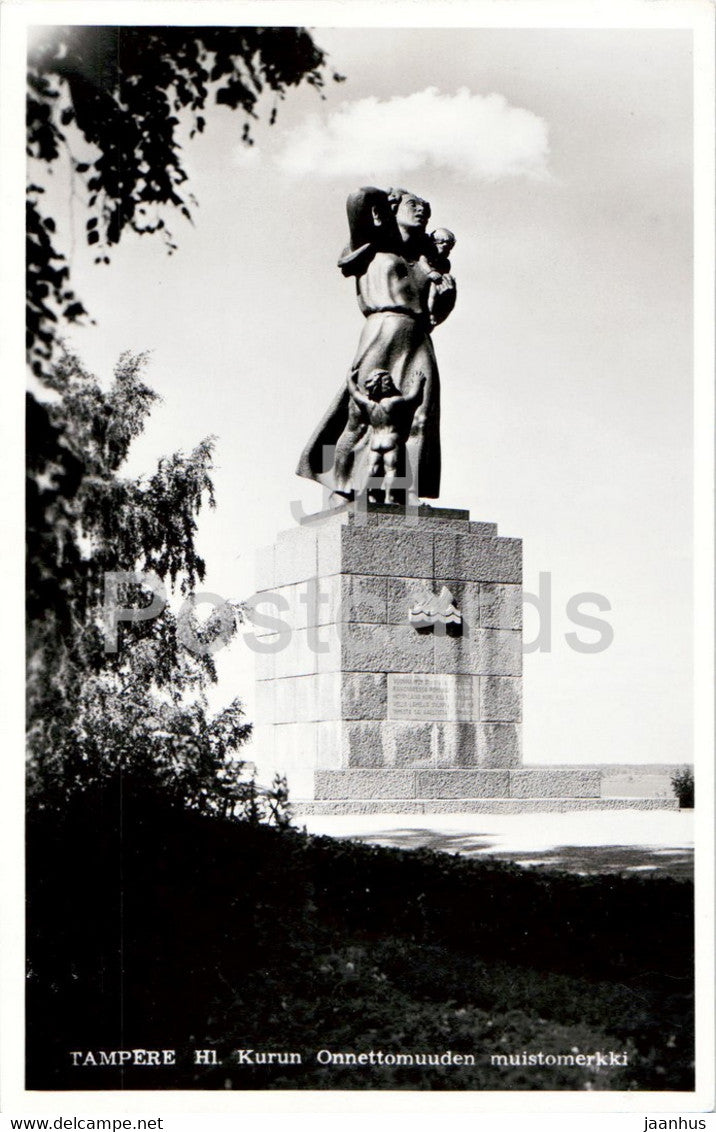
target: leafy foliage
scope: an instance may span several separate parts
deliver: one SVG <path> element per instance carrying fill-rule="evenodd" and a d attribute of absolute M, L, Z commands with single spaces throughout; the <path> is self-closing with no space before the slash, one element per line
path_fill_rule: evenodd
<path fill-rule="evenodd" d="M 671 785 L 682 809 L 694 809 L 695 787 L 693 770 L 689 767 L 684 767 L 673 775 L 671 779 Z"/>
<path fill-rule="evenodd" d="M 206 569 L 195 548 L 196 518 L 203 504 L 213 505 L 210 440 L 161 461 L 152 476 L 135 479 L 122 474 L 130 443 L 141 433 L 156 396 L 141 380 L 142 357 L 122 356 L 108 392 L 61 345 L 61 325 L 84 319 L 88 312 L 71 287 L 69 263 L 56 240 L 56 222 L 44 206 L 43 173 L 62 157 L 70 162 L 74 195 L 84 203 L 86 240 L 103 264 L 125 231 L 162 234 L 170 251 L 175 247 L 166 222 L 174 211 L 189 219 L 194 201 L 187 189 L 181 138 L 204 131 L 210 101 L 241 111 L 243 140 L 249 145 L 262 94 L 273 96 L 272 122 L 286 92 L 304 82 L 321 91 L 326 57 L 303 28 L 79 27 L 36 28 L 28 62 L 27 143 L 30 173 L 27 204 L 27 346 L 31 368 L 56 397 L 49 405 L 28 396 L 28 708 L 31 796 L 42 806 L 58 809 L 72 792 L 90 793 L 102 784 L 130 778 L 194 807 L 287 824 L 289 811 L 285 782 L 263 791 L 245 777 L 235 753 L 250 731 L 237 700 L 212 720 L 208 716 L 204 689 L 215 677 L 210 645 L 235 629 L 238 610 L 227 608 L 200 626 L 188 599 L 179 622 L 167 609 L 158 617 L 121 625 L 118 652 L 104 651 L 102 605 L 106 575 L 124 571 L 151 572 L 188 598 Z M 123 605 L 140 611 L 148 596 L 141 584 L 122 587 Z M 208 647 L 188 651 L 187 637 Z"/>
<path fill-rule="evenodd" d="M 212 718 L 207 715 L 205 689 L 216 676 L 211 649 L 219 637 L 226 641 L 235 630 L 240 611 L 229 606 L 215 611 L 205 624 L 199 624 L 190 592 L 206 571 L 195 545 L 198 513 L 205 502 L 214 503 L 210 474 L 212 441 L 204 440 L 188 455 L 177 453 L 160 461 L 153 474 L 135 479 L 121 474 L 132 442 L 142 431 L 156 396 L 140 378 L 145 358 L 126 354 L 119 359 L 112 383 L 106 393 L 75 356 L 65 353 L 49 379 L 57 399 L 44 405 L 30 398 L 28 432 L 32 438 L 28 463 L 27 524 L 29 791 L 37 805 L 58 809 L 72 796 L 125 777 L 187 805 L 231 815 L 250 802 L 256 788 L 247 782 L 236 752 L 250 732 L 238 700 Z M 107 573 L 152 572 L 188 596 L 178 617 L 165 608 L 160 616 L 118 624 L 118 650 L 106 651 L 105 588 Z M 146 607 L 146 587 L 130 580 L 118 586 L 117 595 L 125 609 Z M 197 647 L 185 647 L 188 636 Z M 276 802 L 281 815 L 287 805 Z"/>
<path fill-rule="evenodd" d="M 28 892 L 31 947 L 28 1008 L 30 1088 L 118 1088 L 118 1069 L 97 1067 L 78 1072 L 67 1063 L 66 1050 L 170 1045 L 178 1049 L 176 1066 L 125 1069 L 123 1087 L 237 1089 L 678 1089 L 693 1089 L 693 885 L 659 876 L 582 876 L 532 870 L 426 850 L 408 851 L 315 837 L 175 810 L 127 798 L 96 810 L 71 806 L 60 827 L 40 813 L 31 819 Z M 475 1053 L 473 1067 L 326 1067 L 315 1062 L 318 1049 Z M 621 1069 L 491 1066 L 490 1055 L 538 1051 L 565 1053 L 627 1051 L 629 1064 Z M 238 1065 L 236 1051 L 243 1048 L 301 1051 L 304 1062 L 293 1066 Z M 198 1045 L 217 1049 L 217 1067 L 194 1065 L 193 1049 Z"/>
<path fill-rule="evenodd" d="M 27 151 L 35 166 L 27 195 L 27 344 L 32 368 L 37 376 L 46 377 L 54 354 L 60 322 L 76 322 L 88 313 L 70 287 L 67 259 L 54 243 L 55 221 L 43 212 L 38 170 L 55 162 L 65 150 L 71 162 L 74 181 L 86 195 L 86 242 L 96 250 L 96 263 L 109 263 L 109 251 L 127 228 L 140 233 L 162 232 L 170 252 L 175 246 L 167 225 L 168 216 L 175 210 L 189 220 L 194 199 L 187 190 L 179 133 L 183 120 L 189 123 L 191 137 L 205 129 L 207 106 L 211 101 L 242 113 L 242 139 L 251 145 L 251 125 L 263 94 L 273 95 L 272 122 L 286 92 L 304 82 L 320 91 L 325 81 L 326 55 L 301 27 L 72 27 L 51 27 L 36 36 L 29 58 L 27 117 Z M 69 144 L 79 136 L 82 153 L 73 154 Z"/>

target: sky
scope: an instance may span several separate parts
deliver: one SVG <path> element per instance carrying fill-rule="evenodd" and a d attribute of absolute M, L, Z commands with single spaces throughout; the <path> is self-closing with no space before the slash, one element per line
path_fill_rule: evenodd
<path fill-rule="evenodd" d="M 442 386 L 443 506 L 469 508 L 473 519 L 497 522 L 500 534 L 524 539 L 524 590 L 542 595 L 541 647 L 524 655 L 524 762 L 692 762 L 692 143 L 691 32 L 680 30 L 316 28 L 314 38 L 347 81 L 289 93 L 273 126 L 257 123 L 253 149 L 241 145 L 242 119 L 221 106 L 208 112 L 206 134 L 186 143 L 185 160 L 197 206 L 193 226 L 176 216 L 172 229 L 179 250 L 168 257 L 158 237 L 125 236 L 108 267 L 96 267 L 84 244 L 82 211 L 62 170 L 55 171 L 51 193 L 77 290 L 97 322 L 68 336 L 88 367 L 105 380 L 122 350 L 151 351 L 146 378 L 163 399 L 131 456 L 131 473 L 150 472 L 158 457 L 215 434 L 217 510 L 201 518 L 199 547 L 209 565 L 205 589 L 236 601 L 253 594 L 255 550 L 292 525 L 291 501 L 313 512 L 322 506 L 321 488 L 294 476 L 298 455 L 347 372 L 362 325 L 352 286 L 335 267 L 347 237 L 345 197 L 361 184 L 402 185 L 431 201 L 433 223 L 455 231 L 456 309 L 434 335 Z M 241 639 L 217 657 L 220 676 L 215 705 L 241 695 L 252 718 L 253 655 Z M 567 633 L 592 643 L 597 634 L 572 625 L 565 606 L 578 593 L 596 593 L 613 633 L 613 643 L 597 654 L 575 651 Z M 535 642 L 540 628 L 534 603 L 526 608 L 525 642 Z"/>

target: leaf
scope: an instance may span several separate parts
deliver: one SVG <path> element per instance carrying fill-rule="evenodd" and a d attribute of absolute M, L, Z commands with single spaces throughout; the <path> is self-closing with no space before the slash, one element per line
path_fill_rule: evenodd
<path fill-rule="evenodd" d="M 82 303 L 77 300 L 69 305 L 64 310 L 64 317 L 69 321 L 74 321 L 81 316 L 87 313 Z"/>

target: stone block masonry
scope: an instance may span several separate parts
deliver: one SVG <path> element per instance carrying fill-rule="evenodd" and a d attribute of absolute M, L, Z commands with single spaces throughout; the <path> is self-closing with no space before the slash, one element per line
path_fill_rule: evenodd
<path fill-rule="evenodd" d="M 477 780 L 492 794 L 488 780 L 446 778 L 441 771 L 496 770 L 520 766 L 522 632 L 521 611 L 521 541 L 498 536 L 495 523 L 471 522 L 466 511 L 421 507 L 417 515 L 371 505 L 363 513 L 348 506 L 312 517 L 277 537 L 275 545 L 259 553 L 256 595 L 252 609 L 257 657 L 257 715 L 252 755 L 263 778 L 277 770 L 288 775 L 293 798 L 317 799 L 321 775 L 344 772 L 334 783 L 340 798 L 386 797 L 408 779 L 394 776 L 414 768 L 438 777 L 421 779 L 433 798 L 444 788 L 451 799 Z M 459 636 L 448 635 L 443 625 L 422 633 L 409 623 L 408 612 L 426 590 L 437 596 L 444 585 L 450 590 L 463 619 Z"/>

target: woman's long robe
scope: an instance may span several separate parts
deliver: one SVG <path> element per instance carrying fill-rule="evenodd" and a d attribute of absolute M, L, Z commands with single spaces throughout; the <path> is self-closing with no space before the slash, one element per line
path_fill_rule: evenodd
<path fill-rule="evenodd" d="M 431 268 L 423 258 L 412 264 L 391 252 L 377 252 L 357 280 L 358 301 L 365 320 L 351 369 L 359 386 L 367 375 L 377 369 L 389 371 L 400 391 L 409 392 L 421 372 L 426 378 L 421 400 L 415 411 L 407 446 L 407 469 L 403 460 L 398 475 L 411 474 L 413 494 L 425 498 L 435 498 L 439 495 L 441 463 L 439 426 L 440 422 L 440 390 L 438 369 L 430 334 L 430 320 L 427 307 Z M 296 474 L 316 480 L 332 490 L 343 492 L 362 491 L 367 473 L 367 423 L 344 382 L 303 452 Z"/>

